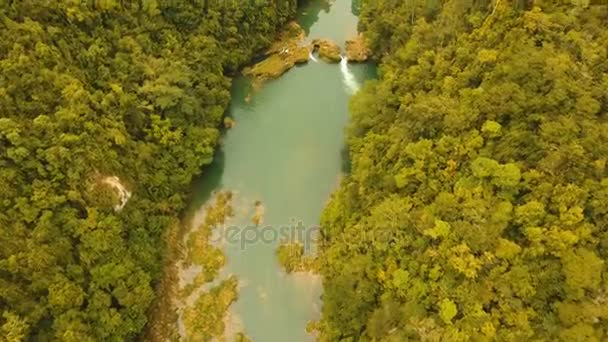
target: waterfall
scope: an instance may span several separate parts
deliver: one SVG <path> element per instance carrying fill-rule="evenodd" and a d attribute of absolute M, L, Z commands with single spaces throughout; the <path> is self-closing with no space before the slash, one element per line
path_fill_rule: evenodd
<path fill-rule="evenodd" d="M 319 61 L 317 59 L 312 52 L 309 52 L 309 59 L 316 63 L 317 62 Z"/>
<path fill-rule="evenodd" d="M 348 65 L 348 61 L 347 57 L 343 56 L 342 57 L 340 64 L 340 68 L 343 76 L 343 80 L 345 85 L 347 89 L 351 94 L 357 92 L 359 88 L 359 85 L 356 80 L 354 75 L 353 75 L 349 69 Z"/>

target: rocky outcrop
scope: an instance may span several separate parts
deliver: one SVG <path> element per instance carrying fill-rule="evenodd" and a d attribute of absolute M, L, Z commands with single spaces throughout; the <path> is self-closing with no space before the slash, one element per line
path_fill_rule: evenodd
<path fill-rule="evenodd" d="M 263 223 L 265 211 L 265 207 L 263 206 L 262 202 L 258 200 L 254 203 L 255 207 L 255 211 L 254 215 L 252 219 L 252 223 L 257 226 L 258 226 Z"/>
<path fill-rule="evenodd" d="M 293 21 L 289 22 L 279 34 L 277 39 L 270 47 L 266 52 L 267 55 L 278 54 L 291 47 L 295 47 L 300 46 L 305 39 L 306 33 L 297 22 Z"/>
<path fill-rule="evenodd" d="M 314 52 L 318 52 L 319 57 L 325 61 L 329 63 L 338 63 L 342 60 L 341 54 L 341 50 L 339 46 L 335 43 L 330 40 L 326 39 L 314 39 L 311 44 Z"/>
<path fill-rule="evenodd" d="M 225 117 L 223 121 L 225 129 L 232 129 L 236 124 L 236 123 L 233 118 L 229 117 Z"/>
<path fill-rule="evenodd" d="M 111 187 L 115 191 L 119 201 L 120 202 L 114 205 L 114 211 L 118 211 L 122 210 L 132 195 L 121 182 L 117 176 L 109 176 L 102 179 L 101 182 Z"/>
<path fill-rule="evenodd" d="M 350 40 L 347 40 L 345 44 L 346 56 L 349 62 L 360 63 L 367 61 L 371 53 L 369 49 L 363 36 L 359 35 L 358 37 Z"/>
<path fill-rule="evenodd" d="M 309 59 L 310 47 L 304 43 L 305 33 L 303 29 L 295 22 L 290 22 L 281 33 L 277 41 L 267 50 L 265 54 L 267 58 L 256 64 L 243 70 L 243 75 L 253 77 L 254 90 L 258 89 L 265 81 L 276 79 L 298 64 L 307 63 Z"/>
<path fill-rule="evenodd" d="M 309 49 L 305 47 L 293 47 L 289 48 L 286 48 L 279 53 L 270 55 L 270 56 L 261 62 L 243 70 L 243 74 L 246 76 L 250 76 L 259 81 L 265 81 L 278 78 L 297 64 L 306 63 L 309 57 Z"/>

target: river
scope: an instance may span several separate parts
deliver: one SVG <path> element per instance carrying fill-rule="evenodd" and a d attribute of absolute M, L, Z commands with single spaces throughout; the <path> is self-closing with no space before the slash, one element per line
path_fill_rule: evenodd
<path fill-rule="evenodd" d="M 306 341 L 313 338 L 305 332 L 306 323 L 319 317 L 322 289 L 319 277 L 308 274 L 285 274 L 277 263 L 276 252 L 279 229 L 300 224 L 307 229 L 318 225 L 320 214 L 330 194 L 337 186 L 344 168 L 344 128 L 347 122 L 349 98 L 365 79 L 375 76 L 375 67 L 369 64 L 349 65 L 327 64 L 314 58 L 306 65 L 294 68 L 278 79 L 267 83 L 254 95 L 248 104 L 245 99 L 251 82 L 240 77 L 234 80 L 229 116 L 235 120 L 236 126 L 226 132 L 214 163 L 204 171 L 200 181 L 196 183 L 190 211 L 195 218 L 214 190 L 231 190 L 234 194 L 235 217 L 227 223 L 248 234 L 246 240 L 234 234 L 224 246 L 227 262 L 221 275 L 236 274 L 240 283 L 238 300 L 231 306 L 231 330 L 243 331 L 255 341 L 271 342 Z M 298 21 L 308 34 L 308 38 L 329 38 L 343 47 L 345 40 L 356 35 L 357 18 L 349 0 L 338 0 L 324 5 L 316 1 L 300 10 Z M 255 213 L 258 200 L 265 211 L 263 222 L 256 230 L 252 226 L 252 217 Z"/>

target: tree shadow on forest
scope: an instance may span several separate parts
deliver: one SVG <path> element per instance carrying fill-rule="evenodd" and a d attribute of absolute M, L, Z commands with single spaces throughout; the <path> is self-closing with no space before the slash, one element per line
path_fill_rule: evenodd
<path fill-rule="evenodd" d="M 348 145 L 345 143 L 342 147 L 340 151 L 341 163 L 341 170 L 343 174 L 351 174 L 352 164 L 350 157 L 350 153 Z"/>

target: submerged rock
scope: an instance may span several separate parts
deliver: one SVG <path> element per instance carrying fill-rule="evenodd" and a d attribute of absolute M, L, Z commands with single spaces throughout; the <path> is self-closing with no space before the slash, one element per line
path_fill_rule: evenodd
<path fill-rule="evenodd" d="M 236 124 L 236 122 L 230 117 L 225 117 L 223 122 L 226 129 L 230 129 L 234 127 Z"/>
<path fill-rule="evenodd" d="M 260 202 L 259 200 L 254 203 L 255 207 L 255 212 L 253 217 L 252 218 L 252 223 L 257 226 L 258 226 L 263 223 L 265 211 L 265 209 L 261 201 Z"/>
<path fill-rule="evenodd" d="M 335 43 L 330 40 L 326 39 L 315 39 L 312 41 L 313 51 L 318 52 L 319 57 L 327 62 L 332 63 L 338 63 L 342 60 L 341 54 L 341 50 L 339 46 Z"/>
<path fill-rule="evenodd" d="M 236 334 L 235 338 L 235 342 L 252 342 L 253 340 L 248 336 L 244 333 L 242 332 L 240 332 Z"/>
<path fill-rule="evenodd" d="M 359 34 L 359 36 L 351 40 L 347 40 L 345 44 L 346 56 L 349 62 L 353 62 L 358 63 L 364 62 L 368 60 L 370 53 L 370 51 L 363 36 Z"/>
<path fill-rule="evenodd" d="M 262 287 L 260 286 L 259 285 L 257 289 L 258 297 L 263 301 L 264 301 L 268 298 L 268 294 L 266 290 Z"/>

